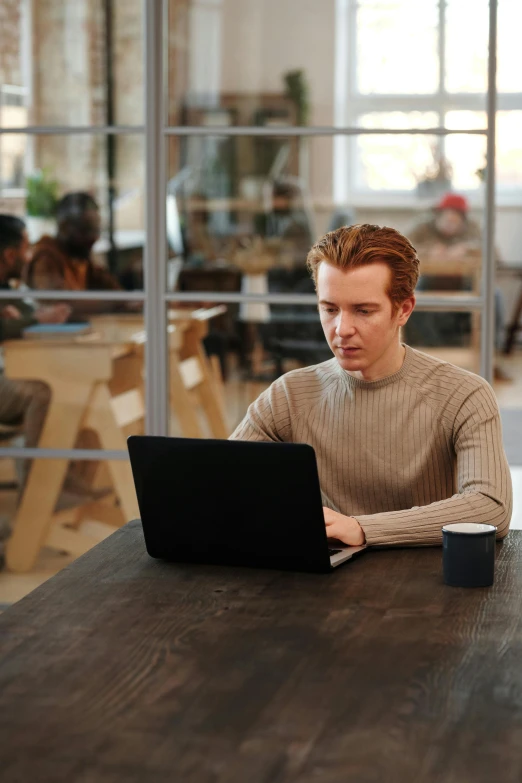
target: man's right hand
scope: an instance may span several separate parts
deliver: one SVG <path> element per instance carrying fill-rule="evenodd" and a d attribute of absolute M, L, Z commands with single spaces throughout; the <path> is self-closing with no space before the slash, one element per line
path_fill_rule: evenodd
<path fill-rule="evenodd" d="M 35 312 L 35 319 L 41 324 L 58 324 L 65 323 L 71 314 L 71 307 L 64 303 L 61 303 L 49 306 L 41 307 Z"/>

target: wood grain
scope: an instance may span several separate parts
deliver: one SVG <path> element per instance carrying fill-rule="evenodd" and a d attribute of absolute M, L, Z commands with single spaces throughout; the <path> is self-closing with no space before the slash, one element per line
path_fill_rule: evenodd
<path fill-rule="evenodd" d="M 182 781 L 205 783 L 279 783 L 294 782 L 423 783 L 513 782 L 522 780 L 522 622 L 521 618 L 522 534 L 514 530 L 498 549 L 496 582 L 492 589 L 460 590 L 442 585 L 441 549 L 377 550 L 327 575 L 167 564 L 147 558 L 139 523 L 133 521 L 0 616 L 0 753 L 3 783 L 77 781 L 84 783 Z"/>

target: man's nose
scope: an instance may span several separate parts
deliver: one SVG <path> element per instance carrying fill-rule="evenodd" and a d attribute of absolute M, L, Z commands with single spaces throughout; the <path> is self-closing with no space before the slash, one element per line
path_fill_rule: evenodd
<path fill-rule="evenodd" d="M 336 330 L 337 334 L 341 337 L 346 336 L 350 336 L 354 334 L 356 330 L 353 318 L 349 313 L 340 313 L 338 319 Z"/>

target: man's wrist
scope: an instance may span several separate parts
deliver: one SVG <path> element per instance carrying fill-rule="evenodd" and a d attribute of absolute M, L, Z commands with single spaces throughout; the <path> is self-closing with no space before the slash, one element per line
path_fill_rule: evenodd
<path fill-rule="evenodd" d="M 363 546 L 362 545 L 366 544 L 366 536 L 364 530 L 359 522 L 356 517 L 352 516 L 350 517 L 357 525 L 358 529 L 360 532 L 361 541 L 360 544 L 355 544 Z"/>

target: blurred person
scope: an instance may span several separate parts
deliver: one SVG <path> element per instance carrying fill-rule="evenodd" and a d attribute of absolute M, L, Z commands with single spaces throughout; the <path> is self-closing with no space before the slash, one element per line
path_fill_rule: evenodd
<path fill-rule="evenodd" d="M 458 259 L 474 251 L 480 254 L 482 247 L 482 233 L 479 225 L 469 217 L 469 202 L 465 197 L 459 194 L 450 192 L 445 194 L 434 207 L 431 219 L 423 221 L 414 227 L 408 234 L 409 239 L 413 243 L 422 262 L 422 255 L 427 255 L 449 259 Z"/>
<path fill-rule="evenodd" d="M 456 261 L 470 255 L 479 256 L 482 250 L 482 232 L 478 223 L 469 217 L 469 202 L 463 195 L 450 192 L 444 195 L 434 207 L 432 217 L 419 223 L 408 233 L 408 237 L 416 249 L 421 265 L 421 277 L 417 290 L 427 291 L 470 290 L 469 282 L 464 278 L 458 279 L 454 276 L 430 276 L 426 279 L 422 275 L 422 257 L 429 257 L 443 261 Z M 409 326 L 409 338 L 426 346 L 462 344 L 463 332 L 469 327 L 470 315 L 463 313 L 447 313 L 443 315 L 435 313 L 416 313 Z M 501 350 L 505 325 L 504 304 L 500 289 L 495 290 L 495 345 L 497 350 Z M 495 367 L 495 379 L 507 381 L 507 377 L 499 367 Z M 496 251 L 496 263 L 500 259 Z"/>
<path fill-rule="evenodd" d="M 8 429 L 2 434 L 10 438 L 17 428 L 23 437 L 25 447 L 34 449 L 38 446 L 51 399 L 51 390 L 45 382 L 37 380 L 11 380 L 0 373 L 0 425 Z M 31 256 L 30 246 L 24 222 L 15 216 L 2 214 L 0 218 L 0 290 L 11 290 L 19 285 Z M 0 341 L 22 338 L 24 329 L 38 323 L 64 323 L 70 317 L 71 309 L 66 303 L 40 307 L 26 299 L 0 300 Z M 105 492 L 93 492 L 80 477 L 69 471 L 56 509 L 74 506 L 102 496 Z M 31 460 L 17 460 L 20 485 L 20 496 L 24 488 L 32 462 Z M 0 527 L 0 566 L 3 558 L 3 542 L 11 529 L 7 520 L 2 520 Z"/>
<path fill-rule="evenodd" d="M 107 270 L 95 263 L 92 257 L 92 248 L 100 236 L 101 219 L 97 202 L 87 192 L 74 192 L 66 194 L 59 202 L 56 209 L 57 231 L 56 237 L 44 236 L 34 246 L 32 259 L 27 270 L 27 283 L 32 289 L 49 290 L 92 291 L 121 290 L 121 286 L 115 277 Z M 102 311 L 120 309 L 110 302 L 75 301 L 71 303 L 75 320 Z"/>
<path fill-rule="evenodd" d="M 399 337 L 415 306 L 415 288 L 419 272 L 419 259 L 410 241 L 392 228 L 363 224 L 333 230 L 314 244 L 308 255 L 308 266 L 315 284 L 322 327 L 334 358 L 319 364 L 290 372 L 277 379 L 252 405 L 230 438 L 246 440 L 308 443 L 316 451 L 327 537 L 351 545 L 441 545 L 443 525 L 449 522 L 486 522 L 497 526 L 499 539 L 508 533 L 512 506 L 511 479 L 503 447 L 499 410 L 491 386 L 481 377 L 404 345 Z"/>
<path fill-rule="evenodd" d="M 26 267 L 31 260 L 31 250 L 24 221 L 12 215 L 0 214 L 0 290 L 11 290 L 19 287 Z M 27 327 L 40 323 L 64 323 L 68 319 L 72 309 L 65 303 L 48 306 L 38 306 L 28 300 L 18 299 L 12 300 L 0 300 L 0 341 L 19 338 Z"/>
<path fill-rule="evenodd" d="M 51 398 L 51 393 L 47 384 L 37 380 L 13 381 L 0 374 L 0 424 L 7 427 L 21 427 L 26 447 L 31 448 L 37 447 Z M 24 222 L 15 216 L 3 214 L 0 217 L 0 290 L 11 290 L 13 281 L 17 285 L 22 277 L 24 267 L 30 258 L 30 247 Z M 71 312 L 67 305 L 39 308 L 21 300 L 0 300 L 0 342 L 21 337 L 24 329 L 37 323 L 63 323 Z M 20 469 L 22 489 L 25 483 L 31 462 L 25 459 Z"/>

